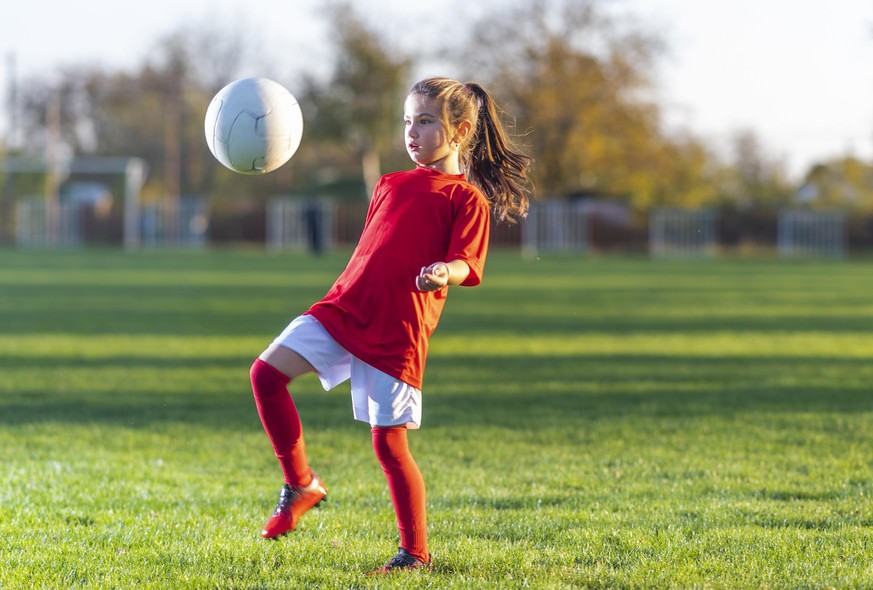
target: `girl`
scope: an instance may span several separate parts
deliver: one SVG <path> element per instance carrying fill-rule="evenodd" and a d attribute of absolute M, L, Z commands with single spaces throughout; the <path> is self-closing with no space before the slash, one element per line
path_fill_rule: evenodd
<path fill-rule="evenodd" d="M 450 285 L 474 286 L 481 282 L 489 237 L 490 209 L 499 220 L 523 217 L 527 211 L 526 173 L 532 159 L 510 147 L 492 99 L 480 85 L 433 77 L 415 85 L 406 99 L 404 109 L 406 148 L 416 168 L 383 176 L 375 188 L 362 236 L 347 266 L 323 299 L 290 323 L 252 365 L 251 380 L 258 413 L 280 463 L 285 480 L 275 512 L 265 524 L 261 536 L 270 539 L 294 530 L 301 516 L 326 496 L 326 486 L 308 464 L 300 418 L 286 386 L 304 373 L 315 372 L 326 390 L 350 378 L 354 419 L 370 423 L 373 449 L 386 477 L 400 533 L 398 554 L 371 575 L 430 567 L 423 479 L 407 445 L 407 430 L 420 427 L 422 412 L 422 383 L 429 338 L 436 328 Z"/>

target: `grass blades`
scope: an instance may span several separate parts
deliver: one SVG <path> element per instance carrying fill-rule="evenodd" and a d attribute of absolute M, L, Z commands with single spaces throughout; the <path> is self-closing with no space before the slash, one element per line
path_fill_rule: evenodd
<path fill-rule="evenodd" d="M 328 502 L 303 518 L 302 529 L 272 543 L 259 538 L 260 527 L 274 505 L 282 477 L 256 414 L 247 379 L 250 362 L 286 323 L 324 293 L 345 263 L 347 253 L 315 258 L 238 250 L 205 252 L 6 251 L 0 255 L 0 588 L 690 588 L 819 588 L 873 586 L 873 463 L 869 435 L 873 426 L 873 276 L 867 264 L 756 260 L 666 261 L 615 258 L 522 260 L 510 253 L 492 253 L 482 287 L 452 289 L 442 323 L 432 340 L 425 385 L 424 427 L 409 438 L 427 484 L 434 572 L 372 580 L 362 575 L 394 554 L 398 540 L 387 487 L 370 447 L 368 426 L 353 421 L 346 387 L 325 394 L 311 375 L 293 384 L 311 462 L 329 487 Z"/>

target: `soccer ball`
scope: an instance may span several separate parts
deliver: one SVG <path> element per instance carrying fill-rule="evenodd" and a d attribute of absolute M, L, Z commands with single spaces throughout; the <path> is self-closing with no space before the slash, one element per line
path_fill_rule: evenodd
<path fill-rule="evenodd" d="M 262 174 L 270 172 L 285 164 L 295 153 L 301 142 L 303 127 L 302 113 L 296 98 L 280 84 L 265 78 L 246 78 L 232 82 L 219 91 L 212 100 L 206 112 L 204 128 L 208 147 L 217 160 L 229 169 L 242 174 Z"/>

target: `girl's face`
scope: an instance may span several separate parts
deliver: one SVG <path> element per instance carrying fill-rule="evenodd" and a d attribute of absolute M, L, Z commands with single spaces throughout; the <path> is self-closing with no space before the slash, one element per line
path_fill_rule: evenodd
<path fill-rule="evenodd" d="M 405 139 L 407 151 L 412 160 L 418 164 L 451 174 L 456 174 L 460 172 L 458 162 L 458 150 L 453 148 L 449 142 L 453 139 L 441 120 L 439 106 L 423 95 L 412 94 L 407 97 L 404 107 Z"/>

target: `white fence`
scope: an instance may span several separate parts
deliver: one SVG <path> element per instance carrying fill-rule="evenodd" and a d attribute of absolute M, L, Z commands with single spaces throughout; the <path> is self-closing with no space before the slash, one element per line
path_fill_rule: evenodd
<path fill-rule="evenodd" d="M 845 212 L 802 210 L 785 210 L 780 213 L 778 221 L 778 249 L 781 256 L 788 257 L 819 257 L 842 258 L 846 252 L 846 216 Z"/>
<path fill-rule="evenodd" d="M 44 200 L 31 199 L 21 202 L 16 209 L 15 237 L 17 245 L 25 247 L 54 246 L 75 246 L 81 244 L 82 234 L 82 207 L 76 203 L 59 203 L 50 210 Z"/>
<path fill-rule="evenodd" d="M 336 207 L 331 201 L 289 197 L 271 199 L 267 207 L 266 241 L 269 248 L 275 250 L 309 250 L 317 253 L 333 248 L 335 238 L 333 229 Z"/>
<path fill-rule="evenodd" d="M 23 247 L 68 247 L 81 245 L 84 241 L 83 222 L 87 205 L 77 202 L 61 202 L 52 210 L 48 209 L 43 199 L 27 199 L 16 204 L 15 243 Z M 136 243 L 149 247 L 170 246 L 201 247 L 206 243 L 209 218 L 205 199 L 184 198 L 180 201 L 176 215 L 165 205 L 146 205 L 139 208 L 136 218 L 140 221 Z"/>
<path fill-rule="evenodd" d="M 147 247 L 174 246 L 195 247 L 201 247 L 206 244 L 209 221 L 208 210 L 205 199 L 193 198 L 182 198 L 179 203 L 178 208 L 170 206 L 164 203 L 158 204 L 151 204 L 143 206 L 140 211 L 141 244 Z"/>
<path fill-rule="evenodd" d="M 522 252 L 528 256 L 534 256 L 540 253 L 585 253 L 588 243 L 587 214 L 582 201 L 544 201 L 532 203 L 527 217 L 522 223 Z"/>
<path fill-rule="evenodd" d="M 698 257 L 714 255 L 718 250 L 718 244 L 716 228 L 717 216 L 715 212 L 703 209 L 698 210 L 671 208 L 662 208 L 651 211 L 649 226 L 649 253 L 654 257 Z"/>
<path fill-rule="evenodd" d="M 339 207 L 335 202 L 297 197 L 281 197 L 267 203 L 266 244 L 273 250 L 306 250 L 317 253 L 357 240 L 366 208 Z M 602 208 L 583 201 L 557 201 L 533 202 L 527 218 L 520 223 L 521 251 L 527 256 L 549 253 L 580 255 L 599 246 L 597 227 L 629 228 L 629 219 L 613 214 L 609 219 Z M 775 245 L 781 257 L 844 258 L 848 249 L 847 213 L 840 211 L 817 211 L 806 209 L 786 209 L 779 213 Z M 718 216 L 716 211 L 662 208 L 650 211 L 647 244 L 652 257 L 702 257 L 719 253 Z M 16 207 L 14 233 L 16 244 L 23 247 L 77 247 L 88 240 L 84 233 L 93 220 L 82 203 L 62 201 L 49 211 L 43 198 L 21 200 Z M 201 247 L 206 245 L 209 216 L 207 200 L 199 198 L 183 198 L 174 212 L 166 204 L 141 206 L 137 209 L 138 231 L 134 236 L 136 244 L 146 247 Z M 125 226 L 125 245 L 130 236 Z"/>

